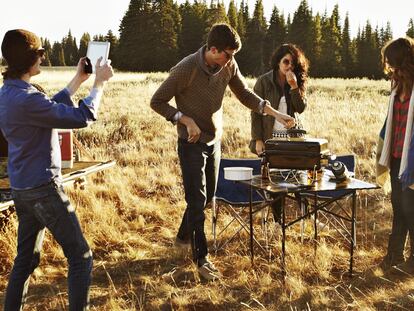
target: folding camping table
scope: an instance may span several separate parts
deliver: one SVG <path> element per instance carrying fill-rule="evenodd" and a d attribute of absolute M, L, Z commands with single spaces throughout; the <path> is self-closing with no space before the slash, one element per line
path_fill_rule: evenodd
<path fill-rule="evenodd" d="M 312 183 L 309 182 L 306 174 L 300 174 L 294 182 L 290 181 L 285 181 L 281 177 L 271 173 L 269 178 L 263 178 L 259 175 L 253 176 L 252 180 L 239 181 L 242 183 L 249 186 L 250 196 L 250 247 L 252 264 L 254 258 L 253 245 L 254 231 L 253 233 L 252 204 L 252 196 L 254 190 L 261 190 L 271 194 L 282 195 L 282 216 L 281 223 L 282 237 L 281 241 L 282 245 L 281 253 L 282 269 L 284 275 L 286 275 L 285 258 L 286 229 L 296 223 L 314 214 L 314 237 L 316 240 L 318 236 L 317 219 L 318 213 L 326 213 L 338 218 L 351 224 L 350 239 L 350 259 L 349 272 L 351 276 L 353 272 L 353 259 L 355 243 L 356 230 L 355 226 L 356 222 L 356 190 L 365 190 L 378 189 L 379 186 L 359 180 L 355 178 L 349 178 L 344 182 L 337 182 L 330 176 L 323 173 L 319 180 Z M 287 222 L 285 208 L 285 199 L 288 197 L 300 202 L 306 194 L 307 198 L 311 197 L 309 208 L 307 212 Z M 330 209 L 332 204 L 348 196 L 352 196 L 352 201 L 350 213 L 345 216 L 335 212 Z M 317 198 L 328 192 L 338 194 L 329 199 L 321 201 Z"/>

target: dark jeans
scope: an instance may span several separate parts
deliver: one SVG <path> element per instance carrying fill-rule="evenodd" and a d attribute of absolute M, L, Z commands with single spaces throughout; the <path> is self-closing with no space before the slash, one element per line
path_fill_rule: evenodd
<path fill-rule="evenodd" d="M 185 199 L 187 204 L 177 236 L 182 240 L 190 240 L 192 244 L 193 254 L 193 260 L 196 262 L 201 259 L 205 258 L 208 252 L 206 237 L 204 230 L 204 222 L 205 220 L 204 209 L 207 203 L 211 201 L 214 196 L 216 190 L 221 153 L 220 148 L 220 141 L 211 146 L 204 143 L 188 143 L 186 140 L 178 139 L 178 153 L 182 172 L 185 195 Z"/>
<path fill-rule="evenodd" d="M 69 310 L 86 310 L 88 302 L 88 292 L 90 283 L 92 266 L 92 254 L 82 232 L 76 215 L 62 187 L 52 182 L 46 185 L 28 190 L 12 191 L 19 223 L 18 230 L 18 239 L 17 254 L 9 280 L 5 301 L 5 310 L 19 310 L 22 303 L 24 284 L 39 263 L 40 253 L 36 239 L 38 235 L 45 227 L 49 229 L 55 239 L 62 247 L 69 264 L 68 278 Z"/>
<path fill-rule="evenodd" d="M 413 247 L 414 241 L 414 190 L 408 188 L 402 191 L 402 185 L 398 178 L 401 159 L 391 158 L 391 169 L 390 173 L 391 177 L 391 187 L 392 191 L 391 195 L 391 199 L 393 211 L 393 217 L 392 230 L 389 238 L 388 251 L 387 255 L 391 260 L 402 261 L 404 257 L 403 256 L 404 248 L 407 236 L 409 234 L 411 246 L 411 257 L 414 257 L 414 251 Z"/>

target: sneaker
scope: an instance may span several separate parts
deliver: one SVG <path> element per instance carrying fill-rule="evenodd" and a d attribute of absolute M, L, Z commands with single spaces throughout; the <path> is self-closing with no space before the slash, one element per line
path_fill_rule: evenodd
<path fill-rule="evenodd" d="M 206 260 L 205 261 L 202 265 L 198 267 L 198 271 L 200 275 L 201 276 L 206 280 L 210 281 L 220 279 L 221 277 L 221 275 L 217 268 L 210 262 L 210 261 Z"/>
<path fill-rule="evenodd" d="M 402 263 L 397 266 L 398 270 L 400 270 L 404 272 L 409 274 L 413 274 L 414 272 L 414 257 L 410 256 L 406 261 Z"/>
<path fill-rule="evenodd" d="M 394 256 L 386 255 L 383 259 L 379 265 L 379 267 L 383 270 L 387 270 L 394 266 L 404 263 L 404 257 L 402 256 Z"/>
<path fill-rule="evenodd" d="M 190 240 L 183 240 L 178 237 L 177 236 L 174 242 L 174 246 L 179 249 L 186 250 L 188 250 L 191 246 Z"/>

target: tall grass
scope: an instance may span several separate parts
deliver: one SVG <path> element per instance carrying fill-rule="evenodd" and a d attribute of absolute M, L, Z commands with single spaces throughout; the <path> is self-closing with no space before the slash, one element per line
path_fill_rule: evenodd
<path fill-rule="evenodd" d="M 273 224 L 270 230 L 274 237 L 271 243 L 276 259 L 268 261 L 265 253 L 255 258 L 255 266 L 251 266 L 248 250 L 248 239 L 245 233 L 211 258 L 225 275 L 222 280 L 210 284 L 200 281 L 189 255 L 175 251 L 172 245 L 185 205 L 176 150 L 176 129 L 149 108 L 150 97 L 165 77 L 165 73 L 118 73 L 106 87 L 98 121 L 89 128 L 75 131 L 75 135 L 96 160 L 115 159 L 118 165 L 106 172 L 104 177 L 97 175 L 90 177 L 87 189 L 83 191 L 68 189 L 71 201 L 75 205 L 86 237 L 94 253 L 94 268 L 91 295 L 92 310 L 322 310 L 333 309 L 356 310 L 411 310 L 414 305 L 414 278 L 396 273 L 386 274 L 375 268 L 385 250 L 391 215 L 389 200 L 381 191 L 361 192 L 358 201 L 357 247 L 355 255 L 355 276 L 351 279 L 344 274 L 348 268 L 349 253 L 347 245 L 333 229 L 322 234 L 315 249 L 310 222 L 306 227 L 305 241 L 301 244 L 299 226 L 288 229 L 287 256 L 288 275 L 284 283 L 281 275 L 280 256 L 280 234 Z M 327 79 L 310 80 L 308 95 L 308 108 L 302 116 L 302 122 L 312 137 L 328 138 L 330 150 L 338 154 L 355 153 L 358 159 L 357 177 L 374 182 L 375 151 L 377 136 L 385 117 L 390 84 L 385 81 Z M 35 272 L 30 289 L 27 310 L 67 310 L 66 265 L 63 253 L 48 233 L 40 266 Z M 246 148 L 250 137 L 250 114 L 228 90 L 224 100 L 224 135 L 222 143 L 223 157 L 253 157 Z M 1 234 L 0 245 L 0 303 L 4 297 L 4 291 L 15 254 L 17 220 L 13 217 Z M 71 70 L 49 70 L 34 79 L 51 94 L 63 87 L 75 72 Z M 76 99 L 86 95 L 92 81 L 88 81 L 77 94 Z M 206 232 L 210 235 L 211 210 L 207 210 Z M 220 214 L 220 224 L 228 220 L 228 216 Z M 168 274 L 174 267 L 176 271 L 172 276 Z M 249 86 L 253 86 L 254 80 L 248 79 Z"/>

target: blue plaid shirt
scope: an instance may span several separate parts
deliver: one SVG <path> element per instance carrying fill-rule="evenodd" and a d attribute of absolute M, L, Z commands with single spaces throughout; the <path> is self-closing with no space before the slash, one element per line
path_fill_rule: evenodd
<path fill-rule="evenodd" d="M 79 107 L 75 107 L 68 90 L 64 89 L 51 98 L 40 92 L 30 84 L 20 79 L 6 79 L 0 90 L 0 127 L 8 143 L 8 171 L 11 187 L 15 189 L 29 189 L 55 180 L 59 182 L 61 177 L 61 156 L 58 135 L 55 128 L 69 129 L 86 127 L 89 122 L 96 120 L 96 114 L 99 103 L 99 98 L 97 90 L 93 90 L 89 96 L 80 101 Z"/>

